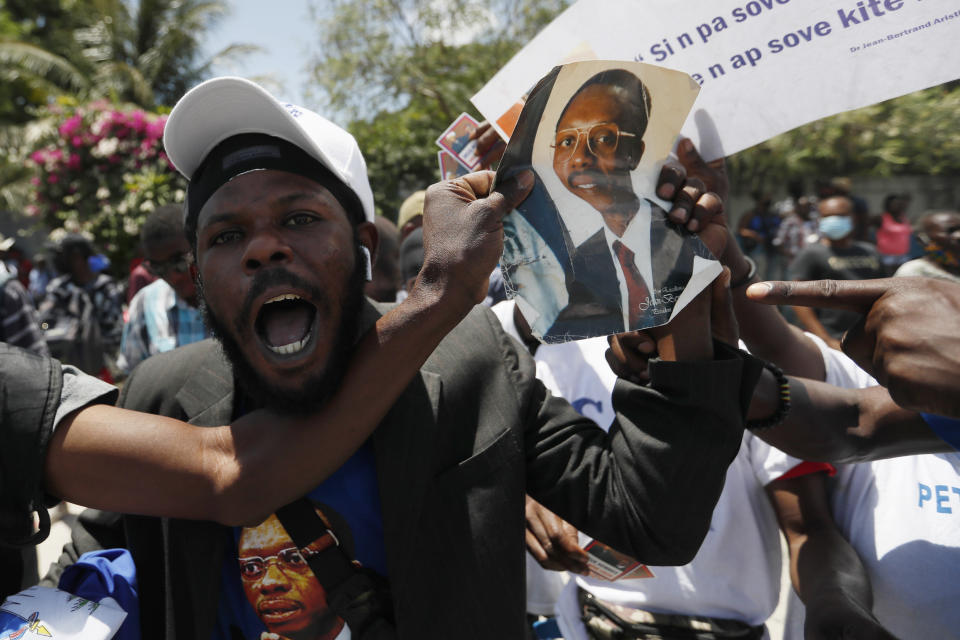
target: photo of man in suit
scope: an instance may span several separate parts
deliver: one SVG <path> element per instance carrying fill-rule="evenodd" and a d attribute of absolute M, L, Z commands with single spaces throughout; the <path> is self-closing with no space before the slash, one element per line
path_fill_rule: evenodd
<path fill-rule="evenodd" d="M 529 197 L 504 219 L 505 249 L 501 264 L 506 285 L 535 336 L 548 344 L 664 325 L 719 273 L 721 267 L 697 237 L 672 222 L 665 211 L 666 203 L 654 196 L 656 181 L 699 89 L 687 74 L 638 63 L 594 60 L 558 66 L 531 90 L 498 170 L 498 181 L 531 167 L 537 178 Z"/>
<path fill-rule="evenodd" d="M 609 69 L 591 76 L 569 99 L 557 123 L 553 149 L 552 170 L 565 188 L 599 214 L 603 224 L 584 241 L 575 244 L 571 256 L 573 277 L 567 281 L 568 305 L 560 312 L 548 334 L 553 336 L 613 333 L 661 324 L 670 319 L 674 304 L 690 278 L 695 255 L 712 258 L 699 243 L 685 241 L 658 204 L 637 194 L 630 174 L 637 169 L 645 149 L 644 138 L 653 102 L 645 84 L 633 73 L 624 69 Z M 579 222 L 561 214 L 568 229 Z"/>

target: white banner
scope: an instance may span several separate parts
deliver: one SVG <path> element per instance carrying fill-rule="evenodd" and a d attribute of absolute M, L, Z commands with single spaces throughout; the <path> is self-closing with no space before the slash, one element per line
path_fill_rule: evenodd
<path fill-rule="evenodd" d="M 949 0 L 579 0 L 537 35 L 472 98 L 474 105 L 508 138 L 524 95 L 554 66 L 573 61 L 599 58 L 642 61 L 688 72 L 703 86 L 684 131 L 708 159 L 729 155 L 813 120 L 871 104 L 960 78 L 960 56 L 956 52 L 960 34 L 960 1 Z"/>

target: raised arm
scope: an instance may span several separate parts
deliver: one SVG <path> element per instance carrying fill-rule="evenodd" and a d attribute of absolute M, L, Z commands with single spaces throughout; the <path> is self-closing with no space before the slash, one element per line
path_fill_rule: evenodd
<path fill-rule="evenodd" d="M 629 495 L 637 519 L 624 521 L 619 527 L 607 528 L 617 515 L 599 511 L 587 515 L 567 511 L 552 501 L 563 488 L 529 486 L 530 493 L 581 530 L 634 557 L 653 565 L 684 564 L 692 560 L 709 528 L 713 509 L 721 491 L 726 470 L 740 448 L 744 417 L 760 367 L 758 360 L 744 356 L 721 341 L 711 341 L 711 329 L 721 337 L 725 329 L 712 319 L 728 304 L 726 273 L 696 297 L 670 323 L 654 330 L 613 336 L 607 358 L 619 378 L 612 397 L 618 416 L 609 434 L 619 482 L 609 489 L 591 486 L 589 503 L 605 506 L 604 491 L 616 493 L 621 482 L 623 495 Z M 650 361 L 648 374 L 641 374 L 653 352 L 660 358 Z"/>
<path fill-rule="evenodd" d="M 337 394 L 314 415 L 296 418 L 257 410 L 226 427 L 198 428 L 167 418 L 96 405 L 75 412 L 62 421 L 51 438 L 45 468 L 46 489 L 49 493 L 87 506 L 129 513 L 187 518 L 215 519 L 226 524 L 257 522 L 278 506 L 301 495 L 331 474 L 365 441 L 443 337 L 483 298 L 487 278 L 502 250 L 502 217 L 524 198 L 532 182 L 526 173 L 491 192 L 493 173 L 478 173 L 430 188 L 425 208 L 425 263 L 410 297 L 383 317 L 360 342 Z"/>
<path fill-rule="evenodd" d="M 731 270 L 731 291 L 735 312 L 740 324 L 741 337 L 753 354 L 763 359 L 775 363 L 788 374 L 822 380 L 825 374 L 823 360 L 817 347 L 800 329 L 789 324 L 776 308 L 758 304 L 746 298 L 745 291 L 750 284 L 757 281 L 755 268 L 745 257 L 729 230 L 725 216 L 711 218 L 711 225 L 701 231 L 701 237 L 709 244 L 717 242 L 706 238 L 717 236 L 727 236 L 723 250 L 717 254 L 720 261 Z M 723 159 L 706 164 L 690 140 L 682 140 L 678 147 L 678 156 L 688 175 L 702 180 L 708 189 L 717 193 L 725 200 L 729 187 Z"/>

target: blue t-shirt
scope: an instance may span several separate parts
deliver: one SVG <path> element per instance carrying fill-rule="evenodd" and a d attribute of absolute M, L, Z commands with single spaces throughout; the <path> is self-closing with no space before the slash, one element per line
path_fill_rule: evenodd
<path fill-rule="evenodd" d="M 921 413 L 922 417 L 935 434 L 951 446 L 956 450 L 960 451 L 960 420 L 932 414 Z"/>
<path fill-rule="evenodd" d="M 223 564 L 216 626 L 212 640 L 259 640 L 262 632 L 269 631 L 282 635 L 311 624 L 326 628 L 330 618 L 319 621 L 325 606 L 325 594 L 305 563 L 289 550 L 295 546 L 274 515 L 254 528 L 235 528 L 230 533 Z M 333 530 L 342 547 L 363 566 L 387 578 L 387 571 L 379 493 L 373 448 L 369 440 L 339 469 L 310 493 L 309 497 L 323 514 L 327 527 Z M 338 626 L 329 635 L 317 634 L 323 638 L 336 638 Z M 240 556 L 244 559 L 242 578 Z"/>

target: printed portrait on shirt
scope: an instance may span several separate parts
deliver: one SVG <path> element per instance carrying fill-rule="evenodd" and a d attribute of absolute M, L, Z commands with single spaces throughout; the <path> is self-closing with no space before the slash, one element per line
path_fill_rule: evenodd
<path fill-rule="evenodd" d="M 239 534 L 237 554 L 242 588 L 247 600 L 266 629 L 258 640 L 332 640 L 349 637 L 349 630 L 343 620 L 328 609 L 326 591 L 314 575 L 306 558 L 296 546 L 275 514 L 271 514 L 266 520 L 254 527 L 244 527 Z M 333 546 L 349 538 L 349 531 L 345 521 L 324 505 L 318 505 L 315 510 L 328 530 L 341 532 L 335 535 L 329 533 L 320 543 Z M 335 519 L 337 526 L 330 522 Z"/>
<path fill-rule="evenodd" d="M 557 67 L 531 91 L 498 172 L 498 181 L 530 167 L 537 176 L 532 194 L 505 219 L 505 252 L 501 263 L 508 288 L 534 332 L 543 342 L 559 342 L 652 327 L 666 323 L 720 272 L 721 267 L 698 238 L 666 220 L 670 205 L 654 195 L 657 178 L 697 93 L 697 84 L 684 73 L 631 62 L 589 61 Z"/>

